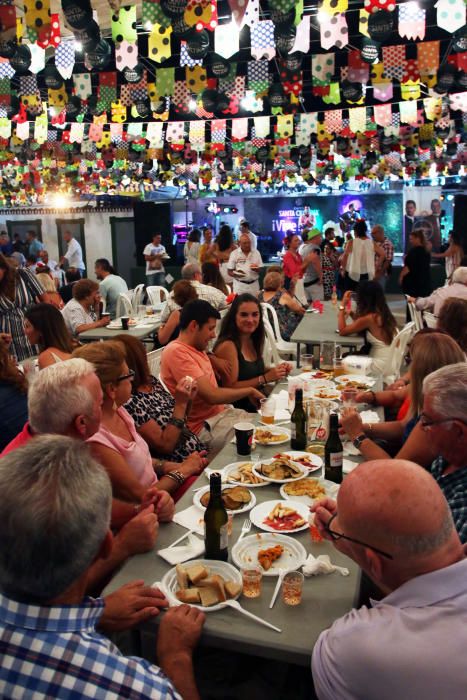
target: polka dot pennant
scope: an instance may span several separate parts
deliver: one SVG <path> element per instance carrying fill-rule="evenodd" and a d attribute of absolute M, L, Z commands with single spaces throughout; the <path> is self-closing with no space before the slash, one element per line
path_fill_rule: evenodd
<path fill-rule="evenodd" d="M 418 81 L 420 78 L 420 74 L 417 60 L 413 59 L 405 61 L 404 72 L 402 82 L 413 81 Z"/>
<path fill-rule="evenodd" d="M 279 138 L 289 138 L 293 136 L 294 129 L 293 128 L 293 115 L 278 115 L 277 120 L 276 133 Z"/>
<path fill-rule="evenodd" d="M 382 84 L 373 83 L 373 96 L 375 100 L 382 102 L 386 102 L 393 99 L 393 84 L 390 82 L 386 82 Z"/>
<path fill-rule="evenodd" d="M 267 90 L 269 86 L 269 65 L 267 60 L 260 60 L 258 61 L 249 61 L 247 64 L 247 81 L 249 88 L 257 94 L 261 94 Z"/>
<path fill-rule="evenodd" d="M 196 94 L 204 90 L 206 86 L 207 82 L 207 76 L 205 68 L 201 66 L 195 66 L 192 68 L 186 66 L 186 84 L 189 91 Z"/>
<path fill-rule="evenodd" d="M 231 123 L 232 125 L 232 138 L 238 140 L 238 141 L 242 140 L 247 139 L 248 135 L 248 119 L 244 118 L 238 119 L 233 119 Z"/>
<path fill-rule="evenodd" d="M 112 35 L 113 42 L 119 43 L 125 40 L 132 44 L 133 44 L 137 41 L 136 22 L 136 5 L 131 6 L 127 6 L 121 7 L 118 13 L 112 13 L 111 19 Z"/>
<path fill-rule="evenodd" d="M 422 42 L 417 44 L 417 53 L 418 67 L 421 74 L 435 73 L 439 67 L 440 47 L 440 41 L 431 41 L 429 42 Z"/>
<path fill-rule="evenodd" d="M 137 43 L 130 43 L 124 39 L 122 42 L 115 44 L 115 62 L 117 70 L 121 71 L 127 67 L 131 69 L 137 65 L 138 61 L 138 47 Z"/>
<path fill-rule="evenodd" d="M 451 33 L 462 27 L 466 24 L 466 6 L 464 0 L 438 0 L 436 4 L 437 12 L 437 23 L 439 27 Z"/>
<path fill-rule="evenodd" d="M 184 134 L 185 122 L 169 122 L 167 125 L 166 135 L 166 139 L 169 143 L 173 143 L 184 144 Z"/>
<path fill-rule="evenodd" d="M 331 82 L 329 86 L 329 91 L 327 95 L 322 95 L 323 102 L 327 104 L 340 104 L 341 100 L 340 90 L 339 83 L 335 82 Z"/>
<path fill-rule="evenodd" d="M 161 96 L 169 96 L 173 94 L 174 84 L 175 68 L 162 68 L 156 70 L 156 83 L 158 94 Z"/>
<path fill-rule="evenodd" d="M 467 92 L 463 92 L 461 93 L 455 93 L 449 95 L 449 101 L 451 109 L 455 110 L 459 110 L 463 112 L 463 113 L 467 112 Z"/>
<path fill-rule="evenodd" d="M 203 66 L 203 59 L 194 59 L 188 55 L 187 44 L 185 41 L 181 41 L 180 46 L 181 44 L 180 65 L 182 67 L 188 66 L 190 67 L 199 66 Z"/>
<path fill-rule="evenodd" d="M 420 96 L 420 80 L 412 81 L 414 80 L 410 80 L 401 83 L 401 96 L 403 100 L 417 100 Z"/>
<path fill-rule="evenodd" d="M 398 32 L 401 37 L 414 40 L 417 39 L 423 40 L 425 36 L 426 26 L 425 17 L 426 11 L 418 6 L 417 3 L 409 2 L 410 3 L 399 4 L 398 9 L 399 17 Z"/>
<path fill-rule="evenodd" d="M 92 94 L 91 75 L 88 73 L 83 73 L 81 74 L 73 75 L 74 89 L 75 94 L 82 99 L 85 100 Z"/>
<path fill-rule="evenodd" d="M 325 86 L 330 84 L 335 71 L 335 57 L 333 53 L 329 53 L 325 54 L 316 54 L 312 55 L 312 81 L 314 86 Z"/>
<path fill-rule="evenodd" d="M 358 107 L 349 109 L 349 123 L 350 129 L 353 133 L 364 132 L 366 128 L 366 107 Z"/>
<path fill-rule="evenodd" d="M 32 44 L 29 46 L 31 53 L 31 64 L 29 69 L 32 73 L 36 74 L 45 68 L 45 51 L 42 47 L 37 44 Z"/>
<path fill-rule="evenodd" d="M 57 47 L 55 51 L 55 62 L 57 69 L 64 79 L 69 79 L 72 75 L 75 62 L 75 50 L 73 42 L 61 42 Z"/>
<path fill-rule="evenodd" d="M 347 11 L 348 7 L 348 0 L 322 0 L 320 7 L 320 10 L 332 16 L 333 15 L 343 13 Z"/>
<path fill-rule="evenodd" d="M 339 133 L 342 128 L 342 110 L 327 110 L 325 113 L 325 118 L 324 123 L 326 130 L 330 133 Z"/>
<path fill-rule="evenodd" d="M 208 30 L 213 31 L 218 26 L 217 4 L 217 0 L 188 0 L 187 6 L 185 10 L 184 17 L 186 24 L 191 27 L 195 26 L 198 31 L 204 28 Z"/>
<path fill-rule="evenodd" d="M 3 117 L 1 118 L 0 119 L 0 137 L 5 139 L 10 137 L 11 135 L 12 127 L 12 123 L 7 117 Z"/>
<path fill-rule="evenodd" d="M 224 58 L 230 58 L 231 56 L 239 51 L 239 32 L 235 25 L 232 23 L 230 24 L 220 25 L 215 28 L 215 52 Z"/>
<path fill-rule="evenodd" d="M 85 125 L 76 122 L 72 122 L 70 129 L 70 138 L 69 136 L 70 143 L 81 143 L 83 139 Z"/>
<path fill-rule="evenodd" d="M 8 60 L 2 58 L 0 61 L 0 79 L 8 79 L 12 77 L 15 73 L 15 71 Z M 8 85 L 9 87 L 9 80 Z M 3 94 L 5 93 L 0 93 Z"/>
<path fill-rule="evenodd" d="M 189 101 L 191 96 L 185 81 L 175 81 L 173 97 L 173 103 L 175 106 L 177 111 L 186 112 L 188 111 L 188 107 Z"/>
<path fill-rule="evenodd" d="M 440 97 L 435 98 L 433 97 L 423 99 L 424 108 L 427 118 L 432 121 L 441 116 L 442 110 L 442 98 Z"/>
<path fill-rule="evenodd" d="M 57 47 L 61 42 L 59 14 L 51 14 L 50 19 L 50 23 L 45 25 L 39 29 L 37 36 L 37 45 L 44 49 L 50 46 Z"/>
<path fill-rule="evenodd" d="M 27 34 L 31 42 L 35 42 L 38 38 L 38 34 L 43 27 L 49 27 L 51 16 L 49 0 L 24 0 L 24 21 Z"/>
<path fill-rule="evenodd" d="M 405 45 L 396 45 L 394 46 L 383 46 L 382 51 L 383 61 L 387 78 L 392 78 L 401 81 L 403 76 L 406 57 L 406 52 Z"/>
<path fill-rule="evenodd" d="M 58 90 L 48 89 L 48 102 L 50 106 L 62 108 L 65 106 L 68 100 L 68 97 L 64 86 Z"/>
<path fill-rule="evenodd" d="M 309 52 L 310 44 L 310 15 L 306 15 L 297 26 L 295 42 L 290 52 L 292 54 L 299 51 L 305 53 L 305 54 Z"/>
<path fill-rule="evenodd" d="M 363 9 L 362 8 L 359 12 L 359 32 L 363 35 L 369 38 L 368 25 L 368 20 L 369 14 L 367 10 Z"/>
<path fill-rule="evenodd" d="M 122 123 L 126 121 L 127 115 L 127 108 L 122 104 L 120 100 L 117 100 L 111 103 L 111 118 L 112 122 L 118 123 Z"/>
<path fill-rule="evenodd" d="M 172 32 L 172 27 L 165 27 L 159 24 L 155 24 L 149 36 L 148 43 L 148 58 L 149 58 L 158 64 L 171 57 L 171 42 L 170 40 Z"/>
<path fill-rule="evenodd" d="M 194 147 L 204 147 L 206 141 L 205 136 L 205 123 L 202 121 L 193 121 L 189 123 L 189 140 L 190 144 Z"/>
<path fill-rule="evenodd" d="M 158 0 L 143 0 L 142 7 L 142 22 L 143 26 L 150 25 L 157 23 L 165 27 L 169 27 L 171 24 L 171 18 L 164 14 L 161 8 Z"/>
<path fill-rule="evenodd" d="M 410 102 L 400 102 L 399 105 L 400 119 L 401 123 L 414 124 L 417 122 L 417 106 L 415 101 Z"/>
<path fill-rule="evenodd" d="M 245 25 L 252 27 L 255 23 L 259 22 L 260 11 L 260 7 L 259 0 L 238 0 L 238 4 L 244 1 L 246 4 L 246 8 L 241 25 L 241 27 Z"/>
<path fill-rule="evenodd" d="M 320 23 L 320 39 L 322 48 L 328 49 L 335 45 L 339 49 L 344 48 L 348 43 L 348 28 L 346 19 L 344 14 L 339 14 L 331 17 L 326 21 Z"/>
<path fill-rule="evenodd" d="M 33 76 L 27 75 L 29 76 L 19 76 L 19 88 L 18 95 L 31 95 L 37 91 L 37 79 L 35 75 Z"/>
<path fill-rule="evenodd" d="M 274 35 L 274 25 L 272 21 L 267 20 L 258 22 L 251 27 L 251 53 L 252 57 L 258 60 L 265 58 L 272 60 L 276 54 Z"/>
<path fill-rule="evenodd" d="M 393 12 L 396 8 L 396 4 L 395 0 L 364 0 L 364 8 L 367 12 L 371 13 L 375 13 L 381 10 L 385 10 L 389 12 Z"/>
<path fill-rule="evenodd" d="M 220 143 L 221 144 L 225 143 L 226 135 L 226 119 L 217 119 L 211 121 L 211 142 L 216 144 Z"/>

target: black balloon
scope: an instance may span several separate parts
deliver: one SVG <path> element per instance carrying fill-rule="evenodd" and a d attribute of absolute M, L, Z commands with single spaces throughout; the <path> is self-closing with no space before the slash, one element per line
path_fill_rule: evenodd
<path fill-rule="evenodd" d="M 210 68 L 213 75 L 218 78 L 225 78 L 229 76 L 231 70 L 231 66 L 229 62 L 224 58 L 219 55 L 215 53 L 211 55 L 211 64 Z"/>
<path fill-rule="evenodd" d="M 279 7 L 270 7 L 270 18 L 275 26 L 281 27 L 288 26 L 293 26 L 295 21 L 295 8 L 291 8 L 288 12 L 283 13 Z"/>
<path fill-rule="evenodd" d="M 172 18 L 176 18 L 183 15 L 187 6 L 187 0 L 160 0 L 160 6 L 165 15 Z"/>
<path fill-rule="evenodd" d="M 455 67 L 449 64 L 445 64 L 439 68 L 437 72 L 437 83 L 434 89 L 438 94 L 443 94 L 451 90 L 455 86 L 456 72 Z"/>
<path fill-rule="evenodd" d="M 18 46 L 15 40 L 8 40 L 0 39 L 0 56 L 4 58 L 10 59 L 16 53 Z"/>
<path fill-rule="evenodd" d="M 199 32 L 194 30 L 187 39 L 187 44 L 186 46 L 188 54 L 193 60 L 198 60 L 204 58 L 207 54 L 209 50 L 209 33 L 204 29 Z"/>
<path fill-rule="evenodd" d="M 216 101 L 215 111 L 218 112 L 223 112 L 223 111 L 227 110 L 230 104 L 230 99 L 225 92 L 222 92 L 218 94 Z"/>
<path fill-rule="evenodd" d="M 446 155 L 452 157 L 457 155 L 458 146 L 456 142 L 452 142 L 447 144 L 446 149 Z"/>
<path fill-rule="evenodd" d="M 265 163 L 267 160 L 269 156 L 269 147 L 265 146 L 260 146 L 257 150 L 255 155 L 256 159 L 259 163 Z"/>
<path fill-rule="evenodd" d="M 274 28 L 274 38 L 277 52 L 282 56 L 286 56 L 290 52 L 294 45 L 296 36 L 296 29 L 294 26 L 288 27 L 279 26 Z"/>
<path fill-rule="evenodd" d="M 140 118 L 145 120 L 151 116 L 151 109 L 149 101 L 145 100 L 135 102 L 135 107 L 137 111 Z"/>
<path fill-rule="evenodd" d="M 207 89 L 202 92 L 201 97 L 202 104 L 204 109 L 209 112 L 214 112 L 216 108 L 218 95 L 217 91 L 212 89 Z"/>
<path fill-rule="evenodd" d="M 301 69 L 304 55 L 302 52 L 296 52 L 288 55 L 283 58 L 283 62 L 285 69 L 291 73 L 297 72 Z"/>
<path fill-rule="evenodd" d="M 20 101 L 18 97 L 13 94 L 10 98 L 10 105 L 2 105 L 6 112 L 7 117 L 10 118 L 18 113 L 20 109 Z"/>
<path fill-rule="evenodd" d="M 92 8 L 89 0 L 62 0 L 62 8 L 67 22 L 72 29 L 82 29 L 88 25 L 92 20 Z"/>
<path fill-rule="evenodd" d="M 101 39 L 100 30 L 99 26 L 95 20 L 91 20 L 86 26 L 81 29 L 75 29 L 74 34 L 76 41 L 81 42 L 84 52 L 89 52 L 95 50 Z"/>
<path fill-rule="evenodd" d="M 66 112 L 68 117 L 73 118 L 77 116 L 81 111 L 81 99 L 76 96 L 71 96 L 66 106 Z"/>
<path fill-rule="evenodd" d="M 177 17 L 172 20 L 172 24 L 173 34 L 179 38 L 186 39 L 190 34 L 192 30 L 192 27 L 186 23 L 183 14 L 182 16 Z"/>
<path fill-rule="evenodd" d="M 385 10 L 381 10 L 369 15 L 368 22 L 368 33 L 373 40 L 383 42 L 393 33 L 395 26 L 395 12 L 389 12 Z"/>
<path fill-rule="evenodd" d="M 126 67 L 123 71 L 123 75 L 126 81 L 130 83 L 135 83 L 139 82 L 142 78 L 144 73 L 144 67 L 141 63 L 137 63 L 133 68 Z"/>
<path fill-rule="evenodd" d="M 467 73 L 461 70 L 457 73 L 455 87 L 461 91 L 466 91 L 467 89 Z"/>
<path fill-rule="evenodd" d="M 467 25 L 463 25 L 465 26 L 455 32 L 452 39 L 453 41 L 452 47 L 455 52 L 463 52 L 467 51 Z"/>
<path fill-rule="evenodd" d="M 94 68 L 102 69 L 106 67 L 110 61 L 111 55 L 111 48 L 108 42 L 103 39 L 97 45 L 92 51 L 87 52 L 86 57 L 88 63 Z"/>
<path fill-rule="evenodd" d="M 379 58 L 379 50 L 380 44 L 374 40 L 364 37 L 361 52 L 361 56 L 362 60 L 370 64 L 377 62 Z"/>
<path fill-rule="evenodd" d="M 25 75 L 28 71 L 31 64 L 31 52 L 29 48 L 26 44 L 18 45 L 15 55 L 10 58 L 10 63 L 18 75 Z"/>
<path fill-rule="evenodd" d="M 98 116 L 102 114 L 103 113 L 103 109 L 99 106 L 98 102 L 98 98 L 97 95 L 92 94 L 94 95 L 89 96 L 88 100 L 87 101 L 87 107 L 90 114 L 94 116 Z"/>
<path fill-rule="evenodd" d="M 362 97 L 363 93 L 363 87 L 361 83 L 352 82 L 345 80 L 341 86 L 341 94 L 344 99 L 348 102 L 357 102 Z"/>
<path fill-rule="evenodd" d="M 64 83 L 64 79 L 58 71 L 56 67 L 53 63 L 48 63 L 43 72 L 44 83 L 48 88 L 56 90 L 61 88 Z"/>

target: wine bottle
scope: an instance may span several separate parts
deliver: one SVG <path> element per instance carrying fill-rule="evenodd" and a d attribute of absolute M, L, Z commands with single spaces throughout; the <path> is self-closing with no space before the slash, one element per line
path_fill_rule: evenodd
<path fill-rule="evenodd" d="M 341 483 L 343 478 L 343 446 L 339 435 L 338 426 L 338 415 L 334 413 L 330 413 L 330 426 L 329 435 L 325 447 L 325 478 L 336 483 Z"/>
<path fill-rule="evenodd" d="M 305 450 L 307 442 L 307 419 L 303 404 L 303 389 L 297 388 L 295 395 L 295 405 L 291 417 L 291 446 L 292 450 Z"/>
<path fill-rule="evenodd" d="M 207 559 L 227 561 L 228 555 L 228 518 L 226 509 L 222 500 L 221 489 L 221 475 L 215 472 L 210 475 L 210 495 L 209 502 L 204 514 L 205 530 L 205 555 Z"/>

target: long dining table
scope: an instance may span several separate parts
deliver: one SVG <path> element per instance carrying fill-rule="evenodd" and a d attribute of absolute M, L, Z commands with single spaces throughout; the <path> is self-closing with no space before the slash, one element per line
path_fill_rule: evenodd
<path fill-rule="evenodd" d="M 313 543 L 308 529 L 289 535 L 301 542 L 308 554 L 329 556 L 333 564 L 348 568 L 350 575 L 344 576 L 337 572 L 305 578 L 301 605 L 294 607 L 284 605 L 280 593 L 272 610 L 269 605 L 278 577 L 263 577 L 262 596 L 256 599 L 240 597 L 239 601 L 245 609 L 263 618 L 281 629 L 280 633 L 267 628 L 231 609 L 207 612 L 201 643 L 216 647 L 303 666 L 309 666 L 312 649 L 320 633 L 357 604 L 360 586 L 360 571 L 356 564 L 338 551 L 327 541 Z M 131 557 L 111 581 L 103 593 L 110 593 L 120 586 L 137 579 L 144 579 L 147 585 L 160 581 L 171 566 L 157 554 L 157 550 L 165 548 L 186 532 L 185 528 L 173 522 L 160 525 L 156 548 L 151 552 Z M 229 441 L 211 463 L 210 469 L 219 470 L 232 463 L 250 460 L 237 454 L 235 444 Z M 154 633 L 161 618 L 157 617 L 141 626 L 141 639 L 143 655 L 146 641 L 150 646 L 145 648 L 148 658 L 153 658 Z M 195 483 L 177 504 L 177 513 L 193 505 L 194 490 L 209 483 L 205 475 L 201 474 Z M 258 503 L 274 499 L 281 499 L 278 484 L 269 484 L 253 490 Z M 253 459 L 267 459 L 273 457 L 277 452 L 291 450 L 289 443 L 278 446 L 256 446 Z M 232 533 L 229 544 L 229 562 L 232 563 L 231 550 L 240 535 L 242 524 L 249 513 L 234 515 Z M 357 464 L 361 461 L 361 457 L 347 455 L 347 459 Z M 260 530 L 253 525 L 249 534 L 260 534 Z M 323 469 L 311 475 L 316 476 L 323 475 Z M 258 416 L 252 413 L 252 421 L 257 422 Z M 204 513 L 200 509 L 200 520 Z"/>
<path fill-rule="evenodd" d="M 111 325 L 111 327 L 105 326 L 88 330 L 83 332 L 79 335 L 80 342 L 92 342 L 100 340 L 110 340 L 123 333 L 130 335 L 140 340 L 153 336 L 158 330 L 161 324 L 160 320 L 161 314 L 158 313 L 151 316 L 147 316 L 136 324 L 129 327 L 128 330 L 123 330 L 121 326 L 116 327 L 116 323 Z"/>

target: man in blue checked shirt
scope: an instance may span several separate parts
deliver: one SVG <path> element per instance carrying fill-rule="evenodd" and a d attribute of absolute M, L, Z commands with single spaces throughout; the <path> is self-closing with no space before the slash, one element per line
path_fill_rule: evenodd
<path fill-rule="evenodd" d="M 204 614 L 195 608 L 183 605 L 169 610 L 161 622 L 158 633 L 157 654 L 160 668 L 136 657 L 126 657 L 106 638 L 96 631 L 104 606 L 103 600 L 85 597 L 89 568 L 94 561 L 108 556 L 112 547 L 112 535 L 109 528 L 112 497 L 111 485 L 105 470 L 94 460 L 83 443 L 68 437 L 47 435 L 35 437 L 29 444 L 12 452 L 0 460 L 0 654 L 0 697 L 21 700 L 101 698 L 107 700 L 127 698 L 166 700 L 200 700 L 193 674 L 192 654 L 204 622 Z"/>

